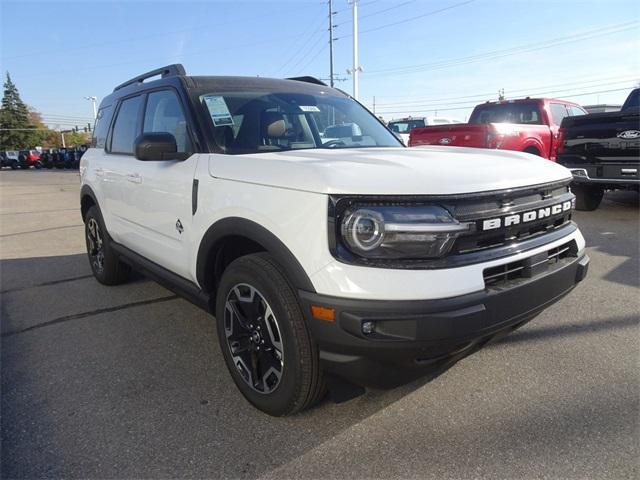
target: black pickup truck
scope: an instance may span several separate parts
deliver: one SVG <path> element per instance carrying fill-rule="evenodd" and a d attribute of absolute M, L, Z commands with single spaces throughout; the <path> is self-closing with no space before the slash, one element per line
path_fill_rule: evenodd
<path fill-rule="evenodd" d="M 557 162 L 570 169 L 573 175 L 572 191 L 576 196 L 576 209 L 581 210 L 594 210 L 599 206 L 605 190 L 620 189 L 630 189 L 638 191 L 640 186 L 640 88 L 636 88 L 630 94 L 619 112 L 614 112 L 567 117 L 563 119 L 560 130 L 557 154 Z"/>

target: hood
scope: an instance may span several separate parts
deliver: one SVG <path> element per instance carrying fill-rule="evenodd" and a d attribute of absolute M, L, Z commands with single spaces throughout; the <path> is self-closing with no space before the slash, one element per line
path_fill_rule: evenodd
<path fill-rule="evenodd" d="M 312 149 L 239 155 L 208 154 L 210 175 L 218 178 L 326 194 L 398 195 L 459 194 L 522 187 L 572 178 L 569 170 L 551 161 L 526 153 L 498 150 L 436 146 L 409 148 Z"/>

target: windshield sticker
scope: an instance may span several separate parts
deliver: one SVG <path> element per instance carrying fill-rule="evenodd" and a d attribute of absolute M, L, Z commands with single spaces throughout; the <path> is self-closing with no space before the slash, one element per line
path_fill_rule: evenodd
<path fill-rule="evenodd" d="M 222 96 L 217 96 L 209 95 L 203 97 L 206 104 L 215 127 L 224 126 L 233 126 L 233 119 L 224 99 Z"/>
<path fill-rule="evenodd" d="M 299 105 L 300 110 L 304 112 L 320 112 L 320 109 L 316 106 L 311 106 Z"/>

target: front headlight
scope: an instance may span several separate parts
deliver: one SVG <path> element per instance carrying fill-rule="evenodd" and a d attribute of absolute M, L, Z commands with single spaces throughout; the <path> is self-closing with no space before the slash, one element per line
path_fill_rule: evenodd
<path fill-rule="evenodd" d="M 372 259 L 414 259 L 437 258 L 444 256 L 449 252 L 455 240 L 459 235 L 470 231 L 472 223 L 461 223 L 454 219 L 446 209 L 440 206 L 408 205 L 364 205 L 351 207 L 344 212 L 340 227 L 341 240 L 350 252 L 361 257 Z"/>

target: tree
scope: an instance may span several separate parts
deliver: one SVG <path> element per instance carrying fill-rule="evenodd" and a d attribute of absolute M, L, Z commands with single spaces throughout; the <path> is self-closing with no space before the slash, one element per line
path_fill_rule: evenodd
<path fill-rule="evenodd" d="M 42 136 L 36 131 L 20 130 L 23 129 L 31 129 L 36 128 L 30 118 L 30 113 L 28 107 L 21 99 L 17 88 L 12 81 L 8 71 L 4 85 L 4 92 L 0 108 L 0 150 L 10 150 L 32 148 Z"/>

